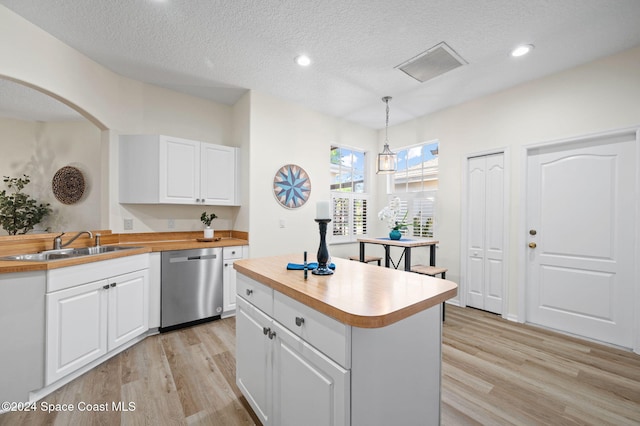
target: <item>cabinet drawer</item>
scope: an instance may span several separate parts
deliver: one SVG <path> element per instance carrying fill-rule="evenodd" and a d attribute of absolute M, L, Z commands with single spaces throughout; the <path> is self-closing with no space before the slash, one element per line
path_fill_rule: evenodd
<path fill-rule="evenodd" d="M 274 296 L 273 317 L 285 327 L 345 368 L 350 368 L 350 327 L 303 304 L 279 292 L 275 292 Z"/>
<path fill-rule="evenodd" d="M 238 273 L 237 275 L 236 290 L 237 295 L 241 297 L 268 315 L 273 317 L 273 290 L 270 288 L 242 274 Z"/>
<path fill-rule="evenodd" d="M 224 247 L 223 250 L 223 259 L 226 260 L 239 259 L 243 257 L 243 247 L 241 246 L 231 246 L 229 247 Z"/>

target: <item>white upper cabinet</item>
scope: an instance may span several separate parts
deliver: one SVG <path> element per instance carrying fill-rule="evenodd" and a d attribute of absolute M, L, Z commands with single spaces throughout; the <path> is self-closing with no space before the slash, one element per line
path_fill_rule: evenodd
<path fill-rule="evenodd" d="M 238 148 L 212 144 L 202 143 L 200 149 L 200 194 L 201 200 L 204 204 L 217 205 L 236 205 L 239 203 L 238 196 L 238 168 L 237 164 L 238 160 Z"/>
<path fill-rule="evenodd" d="M 239 187 L 238 148 L 231 147 L 160 135 L 122 135 L 120 139 L 120 163 L 120 203 L 159 204 L 239 205 Z"/>

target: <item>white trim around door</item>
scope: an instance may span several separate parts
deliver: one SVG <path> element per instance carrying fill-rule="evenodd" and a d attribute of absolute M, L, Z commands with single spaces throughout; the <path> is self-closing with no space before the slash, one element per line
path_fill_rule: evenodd
<path fill-rule="evenodd" d="M 537 308 L 533 307 L 527 297 L 532 298 L 531 286 L 543 284 L 534 294 L 544 298 L 548 301 L 553 299 L 554 295 L 550 291 L 557 291 L 556 285 L 550 287 L 546 284 L 536 281 L 538 277 L 549 275 L 551 280 L 554 275 L 557 277 L 563 274 L 567 276 L 567 280 L 571 279 L 571 272 L 580 271 L 574 268 L 573 263 L 598 262 L 613 265 L 608 273 L 604 269 L 600 272 L 600 266 L 587 267 L 579 283 L 574 283 L 572 287 L 569 281 L 559 281 L 558 285 L 568 282 L 567 289 L 580 285 L 591 285 L 596 293 L 600 292 L 602 297 L 609 300 L 613 304 L 616 292 L 625 292 L 632 301 L 632 307 L 633 312 L 631 320 L 626 320 L 627 326 L 632 328 L 632 339 L 626 338 L 626 342 L 623 346 L 633 349 L 636 353 L 640 353 L 640 262 L 635 261 L 640 255 L 640 204 L 640 127 L 632 127 L 565 139 L 528 145 L 523 147 L 521 158 L 522 169 L 521 176 L 521 192 L 523 201 L 520 205 L 519 212 L 520 216 L 518 246 L 518 266 L 520 270 L 518 288 L 518 322 L 525 322 L 531 317 L 538 317 Z M 616 203 L 619 211 L 625 211 L 624 223 L 630 223 L 630 227 L 625 224 L 624 229 L 633 228 L 635 222 L 635 229 L 628 229 L 634 241 L 629 241 L 626 235 L 619 233 L 620 226 L 615 224 L 615 218 L 611 226 L 616 226 L 617 231 L 610 231 L 611 239 L 599 232 L 593 233 L 601 239 L 610 240 L 612 245 L 609 251 L 613 257 L 606 256 L 599 261 L 599 255 L 589 255 L 585 247 L 585 256 L 578 255 L 574 256 L 570 254 L 562 255 L 563 249 L 557 250 L 558 247 L 572 245 L 562 244 L 562 239 L 558 240 L 556 233 L 547 234 L 547 239 L 551 237 L 556 242 L 553 249 L 546 243 L 542 235 L 531 236 L 529 231 L 530 221 L 533 217 L 534 223 L 536 215 L 532 213 L 536 210 L 534 201 L 529 199 L 528 193 L 531 188 L 536 188 L 535 183 L 538 173 L 532 173 L 537 161 L 530 162 L 530 159 L 534 159 L 541 153 L 551 153 L 553 158 L 555 152 L 562 153 L 567 152 L 567 158 L 560 156 L 561 161 L 572 161 L 576 166 L 584 169 L 584 165 L 596 158 L 609 158 L 600 156 L 590 155 L 591 150 L 580 147 L 594 146 L 593 153 L 599 147 L 611 143 L 618 143 L 618 141 L 626 141 L 626 146 L 634 147 L 628 144 L 635 142 L 635 147 L 629 149 L 635 149 L 634 170 L 626 168 L 633 171 L 624 176 L 620 175 L 624 182 L 632 182 L 635 188 L 630 190 L 628 184 L 625 191 L 635 196 L 635 200 L 628 200 L 629 194 L 624 199 L 624 203 Z M 584 315 L 580 314 L 580 307 L 587 309 L 589 303 L 587 299 L 583 302 L 575 302 L 562 303 L 555 307 L 553 303 L 545 308 L 541 305 L 539 307 L 553 315 L 561 316 L 565 311 L 568 316 L 560 322 L 570 328 L 564 331 L 571 334 L 571 325 L 574 320 L 579 321 L 579 317 L 588 318 L 590 314 L 586 311 Z M 598 314 L 594 317 L 595 321 L 593 327 L 595 336 L 599 333 L 595 330 L 610 324 L 616 324 L 624 312 L 628 312 L 629 305 L 622 305 L 623 309 L 606 312 L 606 309 L 602 309 L 601 320 L 597 320 Z M 627 241 L 623 249 L 616 244 L 616 237 L 621 241 Z M 606 341 L 606 338 L 583 336 L 584 338 Z M 528 245 L 536 239 L 538 247 L 533 249 Z M 555 164 L 561 164 L 556 161 L 544 167 L 556 167 Z M 623 253 L 624 257 L 619 255 L 621 251 L 630 250 L 634 253 Z M 535 262 L 542 262 L 543 258 L 548 258 L 552 263 L 547 264 L 547 259 L 539 265 Z M 611 163 L 612 172 L 618 168 L 617 164 Z M 594 194 L 594 202 L 599 202 L 598 194 Z M 572 297 L 578 295 L 576 288 L 571 293 Z M 558 266 L 553 266 L 554 258 L 559 262 Z M 586 235 L 582 234 L 576 237 L 584 239 Z M 572 318 L 572 309 L 578 316 Z M 606 336 L 610 334 L 606 331 L 600 335 Z M 604 213 L 608 213 L 608 209 L 600 209 Z M 541 243 L 545 244 L 549 250 L 545 250 Z M 605 204 L 605 200 L 600 200 L 601 205 Z M 540 194 L 535 189 L 532 194 Z M 609 286 L 610 290 L 606 290 L 603 286 Z M 616 161 L 614 157 L 609 156 L 612 161 Z M 582 176 L 591 176 L 583 172 Z M 622 283 L 627 287 L 618 287 Z M 551 168 L 550 173 L 557 173 Z M 562 228 L 556 231 L 562 233 Z M 606 173 L 603 178 L 608 179 Z M 624 235 L 624 240 L 619 237 Z M 623 273 L 620 268 L 625 268 Z M 575 329 L 580 331 L 580 326 Z M 586 226 L 580 226 L 581 230 Z M 578 249 L 578 253 L 584 250 Z M 539 260 L 537 256 L 543 256 Z M 528 282 L 532 279 L 536 282 Z M 558 302 L 562 299 L 554 299 Z M 624 275 L 615 276 L 620 273 Z M 529 313 L 528 309 L 533 309 Z M 559 331 L 563 331 L 561 326 Z M 574 151 L 578 154 L 573 155 Z M 614 189 L 614 193 L 618 190 Z"/>
<path fill-rule="evenodd" d="M 518 319 L 508 311 L 509 289 L 507 284 L 509 273 L 509 238 L 510 206 L 510 190 L 511 160 L 509 148 L 503 147 L 491 150 L 469 153 L 463 157 L 461 169 L 462 173 L 461 208 L 462 213 L 461 230 L 460 273 L 460 277 L 458 297 L 460 307 L 469 305 L 468 294 L 470 282 L 468 276 L 469 258 L 468 254 L 469 236 L 469 221 L 471 213 L 468 199 L 470 188 L 468 168 L 470 161 L 475 158 L 503 154 L 503 203 L 502 244 L 501 287 L 502 291 L 501 310 L 500 315 L 506 319 L 514 321 Z"/>

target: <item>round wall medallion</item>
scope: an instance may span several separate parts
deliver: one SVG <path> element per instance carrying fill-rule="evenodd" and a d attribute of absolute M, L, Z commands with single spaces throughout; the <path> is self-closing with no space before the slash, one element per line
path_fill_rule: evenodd
<path fill-rule="evenodd" d="M 52 180 L 52 190 L 57 200 L 64 204 L 74 204 L 82 198 L 85 190 L 85 181 L 82 172 L 77 168 L 70 166 L 65 166 L 58 170 L 55 174 Z"/>
<path fill-rule="evenodd" d="M 309 197 L 311 192 L 311 183 L 308 175 L 304 169 L 297 165 L 289 164 L 280 168 L 275 174 L 273 182 L 273 188 L 274 194 L 277 200 L 283 207 L 293 209 L 298 208 L 305 204 Z"/>

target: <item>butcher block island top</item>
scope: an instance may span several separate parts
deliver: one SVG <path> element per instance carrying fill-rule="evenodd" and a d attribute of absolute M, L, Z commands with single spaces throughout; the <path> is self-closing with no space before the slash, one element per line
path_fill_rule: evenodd
<path fill-rule="evenodd" d="M 303 255 L 283 255 L 271 257 L 238 260 L 234 262 L 234 268 L 241 273 L 347 325 L 363 328 L 377 328 L 387 326 L 430 308 L 456 296 L 458 286 L 455 282 L 338 258 L 331 260 L 337 266 L 333 275 L 313 275 L 310 270 L 305 281 L 303 270 L 286 270 L 288 262 L 302 264 Z"/>

